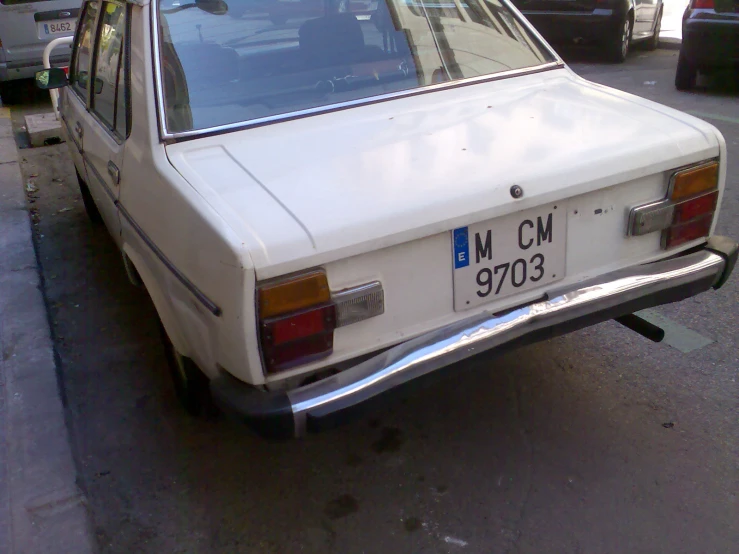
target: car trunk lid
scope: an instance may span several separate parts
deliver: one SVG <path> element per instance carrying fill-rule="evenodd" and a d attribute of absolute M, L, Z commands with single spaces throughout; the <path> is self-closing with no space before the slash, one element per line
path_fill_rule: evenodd
<path fill-rule="evenodd" d="M 707 124 L 678 112 L 581 80 L 567 69 L 424 94 L 170 145 L 166 149 L 171 162 L 243 238 L 260 280 L 403 243 L 615 185 L 716 155 L 719 143 Z M 515 199 L 511 187 L 520 187 L 524 195 Z"/>

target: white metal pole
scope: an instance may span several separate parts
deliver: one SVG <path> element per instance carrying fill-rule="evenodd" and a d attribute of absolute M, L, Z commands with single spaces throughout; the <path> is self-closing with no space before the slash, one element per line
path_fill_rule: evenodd
<path fill-rule="evenodd" d="M 50 62 L 50 54 L 54 48 L 60 45 L 71 44 L 73 41 L 73 37 L 63 37 L 57 38 L 49 42 L 45 48 L 43 54 L 43 60 L 44 68 L 48 69 L 51 67 Z M 54 112 L 57 119 L 59 119 L 58 102 L 59 95 L 57 90 L 51 88 L 50 95 Z"/>

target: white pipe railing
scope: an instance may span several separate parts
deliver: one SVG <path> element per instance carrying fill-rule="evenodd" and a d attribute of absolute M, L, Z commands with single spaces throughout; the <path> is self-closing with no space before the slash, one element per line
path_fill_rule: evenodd
<path fill-rule="evenodd" d="M 50 55 L 53 49 L 58 46 L 73 43 L 73 36 L 68 37 L 63 37 L 57 38 L 49 42 L 45 48 L 43 54 L 43 62 L 44 68 L 48 69 L 51 67 L 50 62 Z M 58 101 L 59 95 L 58 90 L 52 89 L 49 91 L 55 116 L 59 120 Z"/>

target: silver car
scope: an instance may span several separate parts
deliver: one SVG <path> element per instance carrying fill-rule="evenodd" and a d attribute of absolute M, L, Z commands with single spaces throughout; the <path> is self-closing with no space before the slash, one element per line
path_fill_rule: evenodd
<path fill-rule="evenodd" d="M 42 57 L 44 49 L 49 42 L 55 38 L 74 35 L 75 28 L 82 0 L 52 0 L 38 1 L 16 0 L 0 0 L 0 95 L 5 103 L 18 101 L 19 89 L 11 85 L 13 81 L 33 77 L 36 71 L 43 68 Z M 72 47 L 65 45 L 59 47 L 52 52 L 51 61 L 54 66 L 66 66 L 69 62 Z"/>

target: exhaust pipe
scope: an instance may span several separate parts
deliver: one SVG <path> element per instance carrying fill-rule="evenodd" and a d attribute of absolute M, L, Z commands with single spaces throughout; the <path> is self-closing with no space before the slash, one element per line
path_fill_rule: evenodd
<path fill-rule="evenodd" d="M 654 342 L 659 343 L 664 339 L 665 333 L 663 329 L 640 317 L 634 314 L 630 314 L 615 318 L 615 321 L 637 333 Z"/>

